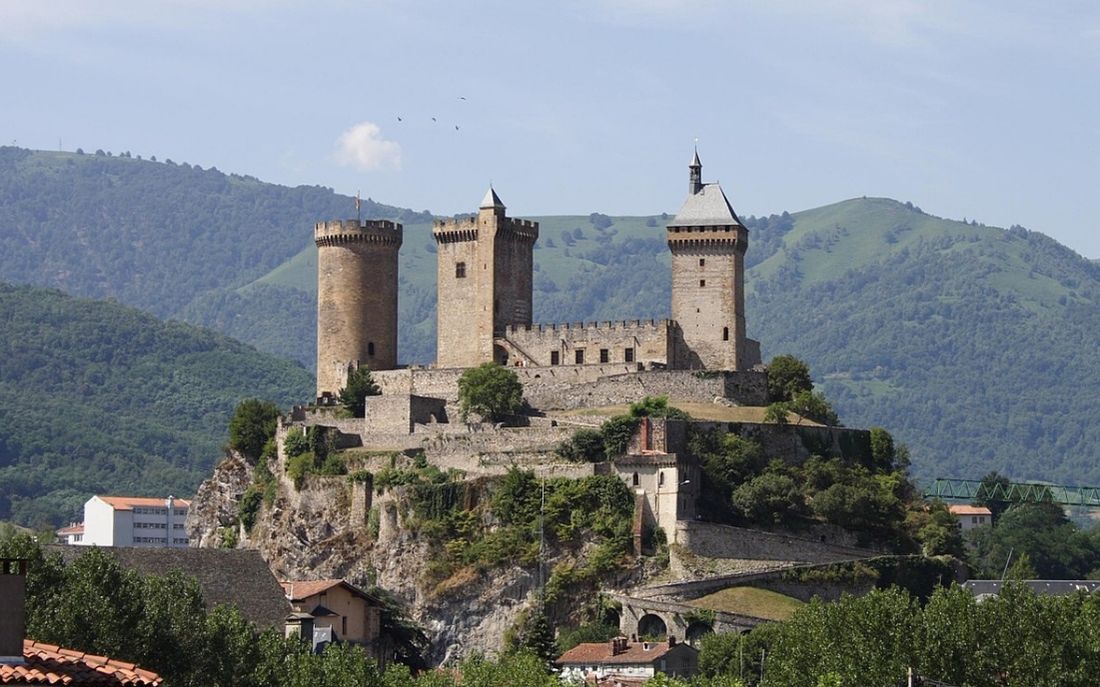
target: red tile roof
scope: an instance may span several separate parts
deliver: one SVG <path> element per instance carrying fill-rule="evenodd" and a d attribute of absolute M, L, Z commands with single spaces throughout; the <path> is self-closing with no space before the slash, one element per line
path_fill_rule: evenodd
<path fill-rule="evenodd" d="M 602 665 L 645 664 L 650 663 L 666 654 L 670 648 L 668 642 L 653 642 L 647 643 L 639 642 L 627 643 L 626 650 L 613 654 L 610 642 L 582 643 L 571 649 L 558 658 L 557 663 L 564 665 Z"/>
<path fill-rule="evenodd" d="M 949 505 L 949 511 L 957 516 L 978 516 L 982 515 L 987 516 L 991 516 L 991 511 L 986 507 L 961 504 Z"/>
<path fill-rule="evenodd" d="M 24 639 L 23 649 L 24 665 L 0 664 L 0 685 L 59 685 L 107 687 L 155 687 L 161 684 L 162 678 L 155 673 L 139 668 L 133 664 Z"/>
<path fill-rule="evenodd" d="M 279 581 L 288 599 L 292 601 L 298 601 L 303 600 L 326 591 L 334 587 L 347 583 L 341 579 L 329 579 L 325 580 L 301 581 Z"/>
<path fill-rule="evenodd" d="M 98 498 L 110 505 L 117 510 L 130 510 L 135 507 L 166 507 L 167 498 L 132 497 L 96 495 Z M 190 507 L 190 501 L 178 498 L 174 500 L 174 507 Z"/>
<path fill-rule="evenodd" d="M 72 534 L 84 534 L 84 523 L 74 523 L 68 526 L 57 529 L 56 534 L 60 536 L 66 536 Z"/>

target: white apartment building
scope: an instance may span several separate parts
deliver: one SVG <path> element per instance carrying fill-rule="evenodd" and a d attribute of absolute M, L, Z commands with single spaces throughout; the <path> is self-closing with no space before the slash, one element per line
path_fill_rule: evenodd
<path fill-rule="evenodd" d="M 187 547 L 189 543 L 185 522 L 191 501 L 172 497 L 159 498 L 105 496 L 95 495 L 84 504 L 84 522 L 59 530 L 58 534 L 66 543 L 89 546 L 154 547 Z M 78 537 L 75 531 L 80 528 Z"/>

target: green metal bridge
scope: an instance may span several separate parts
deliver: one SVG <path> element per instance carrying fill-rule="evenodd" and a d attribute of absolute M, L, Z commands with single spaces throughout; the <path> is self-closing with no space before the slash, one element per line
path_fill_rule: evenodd
<path fill-rule="evenodd" d="M 940 478 L 933 481 L 924 491 L 925 498 L 935 498 L 947 500 L 973 500 L 1039 503 L 1049 503 L 1070 506 L 1100 507 L 1100 487 L 1070 486 L 1033 483 L 984 484 L 979 480 L 949 479 Z"/>

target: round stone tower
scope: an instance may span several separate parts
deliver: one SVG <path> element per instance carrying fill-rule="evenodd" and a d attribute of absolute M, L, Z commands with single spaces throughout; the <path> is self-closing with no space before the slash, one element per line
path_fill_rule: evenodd
<path fill-rule="evenodd" d="M 389 221 L 336 220 L 315 224 L 315 241 L 318 249 L 317 372 L 317 397 L 327 393 L 335 394 L 346 385 L 348 369 L 364 365 L 373 370 L 393 369 L 397 366 L 398 254 L 403 234 L 402 225 Z"/>

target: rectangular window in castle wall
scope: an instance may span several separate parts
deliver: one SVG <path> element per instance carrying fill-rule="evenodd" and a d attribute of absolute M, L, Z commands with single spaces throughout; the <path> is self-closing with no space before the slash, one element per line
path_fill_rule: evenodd
<path fill-rule="evenodd" d="M 368 356 L 374 356 L 375 354 L 375 346 L 373 342 L 368 342 Z"/>
<path fill-rule="evenodd" d="M 600 363 L 608 363 L 610 358 L 609 353 L 609 349 L 600 349 Z"/>
<path fill-rule="evenodd" d="M 576 349 L 575 352 L 575 364 L 584 364 L 584 349 Z"/>
<path fill-rule="evenodd" d="M 635 356 L 634 348 L 624 348 L 624 361 L 628 363 L 634 362 L 634 354 Z"/>
<path fill-rule="evenodd" d="M 705 260 L 704 258 L 700 258 L 699 261 L 699 266 L 701 267 L 705 266 Z"/>
<path fill-rule="evenodd" d="M 458 262 L 455 266 L 455 274 L 456 278 L 466 278 L 466 262 Z"/>
<path fill-rule="evenodd" d="M 699 286 L 701 287 L 705 287 L 706 285 L 706 281 L 705 279 L 701 279 L 699 282 Z"/>
<path fill-rule="evenodd" d="M 550 363 L 553 367 L 560 364 L 560 355 L 558 351 L 552 351 L 550 354 Z"/>

